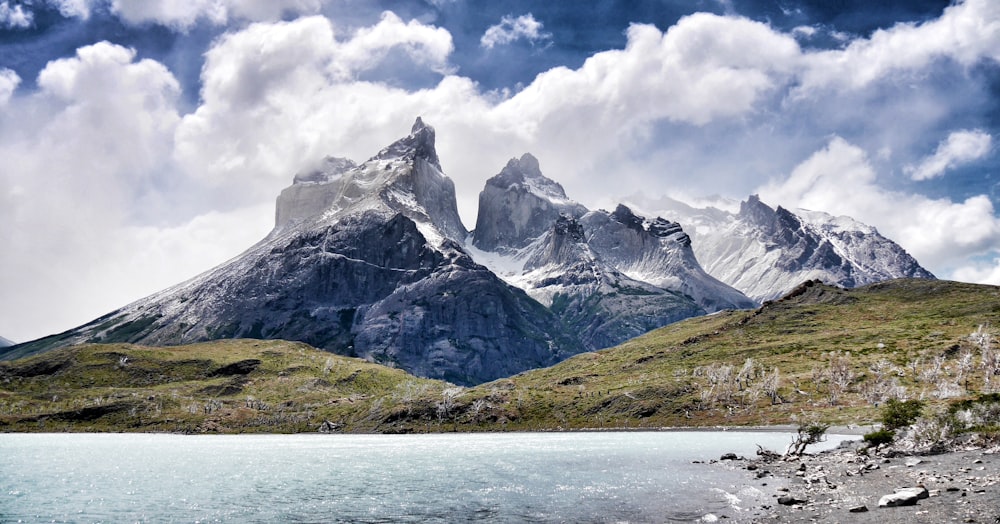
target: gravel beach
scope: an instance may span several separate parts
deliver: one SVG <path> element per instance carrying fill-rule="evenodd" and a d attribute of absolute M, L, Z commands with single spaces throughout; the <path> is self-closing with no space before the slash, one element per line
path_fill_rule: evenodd
<path fill-rule="evenodd" d="M 959 450 L 933 455 L 866 455 L 849 446 L 825 452 L 789 459 L 758 457 L 741 457 L 734 460 L 721 460 L 717 463 L 723 467 L 747 470 L 748 483 L 741 493 L 754 493 L 757 501 L 744 500 L 744 511 L 728 515 L 707 515 L 702 521 L 874 523 L 885 524 L 922 522 L 1000 523 L 1000 448 Z M 880 499 L 902 488 L 926 488 L 915 504 L 893 507 L 880 507 Z"/>

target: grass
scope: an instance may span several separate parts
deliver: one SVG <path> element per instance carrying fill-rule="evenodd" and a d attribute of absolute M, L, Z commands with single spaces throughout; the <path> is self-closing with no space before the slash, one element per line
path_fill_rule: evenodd
<path fill-rule="evenodd" d="M 814 283 L 754 311 L 729 311 L 675 323 L 610 349 L 578 355 L 558 364 L 467 389 L 414 377 L 401 371 L 312 349 L 304 344 L 276 341 L 237 340 L 167 348 L 147 348 L 125 344 L 88 345 L 58 350 L 0 365 L 0 431 L 99 431 L 278 432 L 316 431 L 324 422 L 342 432 L 487 431 L 795 424 L 821 420 L 824 424 L 875 423 L 881 418 L 877 404 L 891 398 L 920 398 L 933 407 L 954 398 L 973 398 L 987 392 L 980 360 L 982 351 L 969 337 L 981 326 L 1000 326 L 1000 288 L 940 281 L 900 280 L 848 291 Z M 246 374 L 215 376 L 212 372 L 232 363 L 255 359 L 261 363 Z M 975 356 L 975 366 L 962 374 L 960 360 L 966 352 Z"/>
<path fill-rule="evenodd" d="M 213 432 L 291 432 L 314 431 L 325 421 L 351 431 L 380 431 L 381 411 L 395 409 L 412 402 L 413 392 L 442 391 L 449 384 L 417 378 L 403 372 L 356 359 L 333 355 L 302 344 L 282 341 L 229 340 L 185 346 L 167 347 L 146 347 L 127 344 L 91 344 L 60 349 L 10 363 L 0 364 L 0 431 L 165 431 L 190 433 Z"/>

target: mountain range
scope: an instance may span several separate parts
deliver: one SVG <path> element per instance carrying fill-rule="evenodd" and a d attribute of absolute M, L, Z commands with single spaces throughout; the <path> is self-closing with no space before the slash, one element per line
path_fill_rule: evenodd
<path fill-rule="evenodd" d="M 806 281 L 817 280 L 847 288 L 852 288 L 883 281 L 901 278 L 934 279 L 933 275 L 925 269 L 899 245 L 880 234 L 877 229 L 846 216 L 835 217 L 822 212 L 799 209 L 791 211 L 781 207 L 772 208 L 753 195 L 738 204 L 738 211 L 733 212 L 722 210 L 732 202 L 723 202 L 718 206 L 695 207 L 667 197 L 652 200 L 636 197 L 630 199 L 637 208 L 648 209 L 684 224 L 692 237 L 694 253 L 707 272 L 759 302 L 777 299 Z"/>
<path fill-rule="evenodd" d="M 7 360 L 66 345 L 88 342 L 125 342 L 159 345 L 232 338 L 286 339 L 468 386 L 549 365 L 581 352 L 611 346 L 677 320 L 727 309 L 744 309 L 784 292 L 795 279 L 817 278 L 851 287 L 895 273 L 932 277 L 900 248 L 867 226 L 835 220 L 771 209 L 752 196 L 738 214 L 714 214 L 699 222 L 697 213 L 686 216 L 699 232 L 689 235 L 679 221 L 645 216 L 622 204 L 612 211 L 590 210 L 567 197 L 562 186 L 542 174 L 538 160 L 529 154 L 511 160 L 481 191 L 476 229 L 469 233 L 458 216 L 454 184 L 443 172 L 435 147 L 435 130 L 418 118 L 408 134 L 363 163 L 328 157 L 317 170 L 298 174 L 277 199 L 275 229 L 241 255 L 210 271 L 61 334 L 5 349 L 0 355 Z"/>

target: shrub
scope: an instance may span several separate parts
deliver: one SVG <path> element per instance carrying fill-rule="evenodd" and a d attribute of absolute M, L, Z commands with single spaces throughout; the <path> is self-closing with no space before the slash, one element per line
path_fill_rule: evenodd
<path fill-rule="evenodd" d="M 923 402 L 916 400 L 899 401 L 895 399 L 890 399 L 886 403 L 882 413 L 882 423 L 885 430 L 893 430 L 911 425 L 915 422 L 920 415 L 923 408 Z"/>
<path fill-rule="evenodd" d="M 830 425 L 818 423 L 807 423 L 799 425 L 796 436 L 786 452 L 785 456 L 801 456 L 808 445 L 825 441 L 825 434 Z"/>
<path fill-rule="evenodd" d="M 881 429 L 866 434 L 862 437 L 869 447 L 877 448 L 891 443 L 895 437 L 895 431 L 886 429 Z"/>

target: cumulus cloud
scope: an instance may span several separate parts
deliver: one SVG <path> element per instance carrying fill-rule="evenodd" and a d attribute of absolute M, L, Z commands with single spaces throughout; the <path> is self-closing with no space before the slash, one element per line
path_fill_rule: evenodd
<path fill-rule="evenodd" d="M 553 35 L 542 31 L 544 25 L 535 19 L 533 14 L 529 13 L 515 18 L 511 15 L 502 17 L 501 22 L 488 28 L 480 39 L 480 45 L 485 48 L 490 49 L 498 45 L 505 45 L 523 39 L 533 43 L 551 39 Z"/>
<path fill-rule="evenodd" d="M 442 74 L 450 72 L 448 60 L 454 49 L 451 35 L 447 30 L 423 24 L 415 20 L 404 22 L 399 16 L 387 10 L 375 26 L 358 29 L 346 42 L 338 42 L 332 52 L 332 60 L 330 68 L 341 80 L 351 78 L 357 73 L 373 67 L 393 49 L 400 49 L 416 64 Z"/>
<path fill-rule="evenodd" d="M 20 83 L 21 79 L 13 70 L 0 68 L 0 108 L 6 105 L 12 96 L 17 87 Z"/>
<path fill-rule="evenodd" d="M 9 0 L 5 0 L 0 3 L 0 27 L 11 29 L 31 27 L 34 21 L 33 13 L 25 9 L 23 4 L 15 4 L 12 6 Z"/>
<path fill-rule="evenodd" d="M 1000 285 L 1000 258 L 994 258 L 988 261 L 978 262 L 973 262 L 967 265 L 960 267 L 953 272 L 951 277 L 958 281 L 992 285 Z"/>
<path fill-rule="evenodd" d="M 198 0 L 186 3 L 118 0 L 113 6 L 125 20 L 186 27 L 199 21 L 264 20 L 221 35 L 206 52 L 198 107 L 184 115 L 178 109 L 179 83 L 161 63 L 137 59 L 135 51 L 106 42 L 81 48 L 74 57 L 51 62 L 38 77 L 38 93 L 21 93 L 16 75 L 0 73 L 0 109 L 0 224 L 0 242 L 10 254 L 0 273 L 0 288 L 14 296 L 31 295 L 34 307 L 0 309 L 0 333 L 21 340 L 44 334 L 8 328 L 32 323 L 39 310 L 66 296 L 64 311 L 88 311 L 91 317 L 235 254 L 266 233 L 275 196 L 298 170 L 332 154 L 363 160 L 405 133 L 418 114 L 438 130 L 438 148 L 445 172 L 455 180 L 464 220 L 473 221 L 478 190 L 509 158 L 530 151 L 540 159 L 545 173 L 563 183 L 572 197 L 589 204 L 608 192 L 609 181 L 622 193 L 688 181 L 688 193 L 730 192 L 724 196 L 742 198 L 760 183 L 753 178 L 759 172 L 790 174 L 758 188 L 765 202 L 849 215 L 874 225 L 940 275 L 962 271 L 968 256 L 990 254 L 1000 239 L 995 210 L 984 195 L 957 202 L 895 191 L 877 174 L 897 172 L 902 165 L 922 166 L 920 156 L 894 158 L 890 151 L 908 151 L 944 135 L 940 124 L 949 113 L 982 114 L 968 97 L 881 81 L 898 75 L 934 75 L 933 63 L 967 65 L 998 58 L 996 2 L 972 0 L 949 7 L 938 21 L 895 26 L 831 51 L 802 50 L 792 34 L 742 17 L 699 14 L 684 17 L 666 31 L 641 23 L 628 28 L 625 48 L 596 53 L 577 68 L 557 67 L 543 73 L 517 93 L 486 93 L 449 65 L 454 43 L 445 29 L 387 13 L 373 26 L 342 32 L 320 15 L 277 22 L 284 14 L 312 13 L 323 1 L 237 2 L 233 0 Z M 399 56 L 440 78 L 436 85 L 414 89 L 368 80 L 366 74 Z M 954 162 L 967 158 L 949 138 L 937 150 Z M 94 291 L 110 281 L 107 302 L 95 306 Z M 976 129 L 982 122 L 949 122 L 947 129 Z M 63 329 L 86 320 L 59 313 Z M 52 279 L 44 290 L 24 283 Z M 212 252 L 202 259 L 189 250 Z"/>
<path fill-rule="evenodd" d="M 992 137 L 988 132 L 980 130 L 962 130 L 953 132 L 945 140 L 940 143 L 934 153 L 924 159 L 917 166 L 907 166 L 905 170 L 913 180 L 925 180 L 941 176 L 948 170 L 984 157 L 991 151 Z"/>
<path fill-rule="evenodd" d="M 191 171 L 197 171 L 220 185 L 241 181 L 245 192 L 259 191 L 255 196 L 270 194 L 297 169 L 331 152 L 344 151 L 344 143 L 350 143 L 349 153 L 371 154 L 396 132 L 386 128 L 387 113 L 405 125 L 419 113 L 417 106 L 429 106 L 432 99 L 446 107 L 455 85 L 460 89 L 473 89 L 468 81 L 445 81 L 432 92 L 410 93 L 378 84 L 356 81 L 356 75 L 374 66 L 392 49 L 400 49 L 416 62 L 434 70 L 445 71 L 452 46 L 450 33 L 413 21 L 405 23 L 394 14 L 385 13 L 378 24 L 338 39 L 329 21 L 320 16 L 270 24 L 253 24 L 245 30 L 223 36 L 205 57 L 201 107 L 185 117 L 178 130 L 175 158 Z"/>
<path fill-rule="evenodd" d="M 89 18 L 93 6 L 103 0 L 45 0 L 48 4 L 57 7 L 61 14 L 66 17 L 75 17 L 85 19 Z"/>
<path fill-rule="evenodd" d="M 14 96 L 0 119 L 0 189 L 0 243 L 7 254 L 0 276 L 0 286 L 6 297 L 18 297 L 17 307 L 5 307 L 2 314 L 15 337 L 23 340 L 46 333 L 18 332 L 26 326 L 53 327 L 34 317 L 94 311 L 79 306 L 94 300 L 76 284 L 76 279 L 114 260 L 106 257 L 119 244 L 120 225 L 135 222 L 161 182 L 155 177 L 170 154 L 173 130 L 180 119 L 175 108 L 180 87 L 164 66 L 151 60 L 135 61 L 135 51 L 104 42 L 80 48 L 74 57 L 51 62 L 38 76 L 39 92 Z M 99 283 L 89 279 L 91 296 L 101 294 Z M 109 288 L 119 285 L 113 274 L 105 274 Z M 49 309 L 44 302 L 59 302 Z M 131 259 L 126 252 L 121 260 Z"/>
<path fill-rule="evenodd" d="M 223 25 L 234 19 L 240 19 L 254 21 L 267 21 L 280 20 L 284 15 L 316 14 L 328 0 L 189 0 L 180 2 L 173 0 L 112 0 L 112 9 L 124 20 L 133 24 L 151 22 L 173 27 L 188 28 L 201 19 L 216 25 Z"/>
<path fill-rule="evenodd" d="M 773 181 L 758 189 L 763 201 L 785 207 L 818 210 L 837 215 L 846 215 L 877 226 L 881 233 L 896 241 L 933 272 L 947 274 L 954 270 L 961 260 L 988 252 L 1000 243 L 1000 222 L 990 201 L 986 196 L 975 196 L 959 202 L 888 190 L 879 185 L 877 174 L 864 150 L 836 136 L 827 145 L 797 166 L 787 178 Z"/>
<path fill-rule="evenodd" d="M 890 28 L 877 30 L 868 39 L 857 39 L 844 48 L 813 53 L 808 57 L 806 69 L 803 74 L 801 88 L 805 91 L 828 88 L 860 89 L 874 82 L 881 81 L 899 74 L 912 75 L 917 74 L 941 59 L 953 60 L 965 66 L 971 66 L 983 58 L 1000 60 L 1000 3 L 993 0 L 966 0 L 945 9 L 941 17 L 921 24 L 903 23 Z"/>

